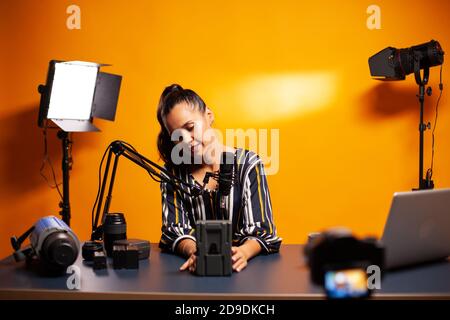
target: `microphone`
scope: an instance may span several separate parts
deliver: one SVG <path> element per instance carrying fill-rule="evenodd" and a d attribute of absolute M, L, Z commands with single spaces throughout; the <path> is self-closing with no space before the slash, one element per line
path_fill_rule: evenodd
<path fill-rule="evenodd" d="M 219 211 L 221 212 L 222 216 L 227 221 L 230 215 L 226 209 L 226 205 L 234 179 L 233 169 L 234 165 L 234 154 L 231 152 L 223 152 L 221 158 L 219 173 L 219 191 L 218 189 L 219 197 Z"/>

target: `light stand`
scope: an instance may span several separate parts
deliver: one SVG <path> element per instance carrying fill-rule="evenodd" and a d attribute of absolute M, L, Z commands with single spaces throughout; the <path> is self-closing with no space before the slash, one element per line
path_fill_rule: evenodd
<path fill-rule="evenodd" d="M 72 142 L 70 138 L 70 133 L 64 131 L 60 129 L 57 134 L 58 138 L 62 141 L 62 151 L 63 156 L 62 161 L 63 183 L 63 197 L 61 202 L 58 204 L 61 209 L 60 214 L 62 216 L 62 220 L 69 226 L 70 226 L 71 211 L 70 207 L 69 192 L 69 184 L 70 170 L 72 169 L 72 165 L 71 148 Z"/>
<path fill-rule="evenodd" d="M 419 187 L 412 190 L 419 190 L 434 189 L 434 183 L 429 174 L 427 174 L 425 180 L 423 176 L 424 149 L 424 131 L 428 128 L 430 128 L 430 124 L 425 124 L 423 119 L 424 113 L 425 87 L 427 85 L 429 77 L 429 67 L 424 68 L 423 77 L 421 77 L 420 71 L 420 67 L 421 53 L 414 53 L 414 73 L 416 82 L 419 87 L 419 93 L 417 96 L 419 100 L 420 107 L 419 124 Z M 431 96 L 431 87 L 426 92 L 428 96 Z"/>
<path fill-rule="evenodd" d="M 414 73 L 416 82 L 419 87 L 418 97 L 420 106 L 419 125 L 419 183 L 417 188 L 412 190 L 425 190 L 434 188 L 434 183 L 431 178 L 432 176 L 432 168 L 428 169 L 425 179 L 423 171 L 424 133 L 426 129 L 431 127 L 430 123 L 425 124 L 423 119 L 424 113 L 424 107 L 425 93 L 430 97 L 432 93 L 431 87 L 425 90 L 429 77 L 429 68 L 435 66 L 442 65 L 444 61 L 444 52 L 438 41 L 432 40 L 428 42 L 406 48 L 399 49 L 392 47 L 387 47 L 369 58 L 369 66 L 371 75 L 375 80 L 390 81 L 404 80 L 408 74 Z M 422 78 L 420 69 L 424 69 Z M 442 82 L 439 87 L 442 92 Z M 433 162 L 433 153 L 432 155 L 432 164 Z"/>

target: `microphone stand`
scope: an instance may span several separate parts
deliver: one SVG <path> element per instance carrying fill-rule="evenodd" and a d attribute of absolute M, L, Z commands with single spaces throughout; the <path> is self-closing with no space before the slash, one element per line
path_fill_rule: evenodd
<path fill-rule="evenodd" d="M 202 188 L 196 185 L 193 185 L 182 180 L 175 176 L 170 172 L 137 152 L 133 147 L 128 144 L 121 141 L 115 141 L 110 144 L 108 154 L 106 165 L 103 176 L 96 212 L 95 219 L 92 226 L 91 240 L 93 241 L 102 239 L 103 229 L 103 224 L 110 207 L 117 168 L 119 160 L 121 156 L 131 161 L 146 170 L 154 180 L 155 176 L 162 181 L 170 184 L 176 189 L 190 196 L 197 196 L 202 192 Z M 103 200 L 112 159 L 114 156 L 114 160 L 107 195 L 103 207 Z M 181 187 L 184 186 L 191 188 L 194 192 L 191 193 Z M 98 226 L 100 215 L 102 224 Z"/>
<path fill-rule="evenodd" d="M 230 276 L 232 272 L 231 250 L 232 246 L 232 224 L 229 218 L 229 214 L 226 205 L 229 198 L 230 189 L 233 182 L 233 172 L 230 168 L 225 166 L 228 154 L 224 152 L 222 155 L 222 161 L 220 169 L 218 173 L 207 173 L 203 181 L 205 186 L 211 176 L 213 178 L 219 182 L 219 191 L 218 212 L 221 216 L 221 219 L 213 220 L 201 220 L 197 221 L 195 230 L 197 249 L 196 254 L 197 258 L 196 269 L 196 274 L 200 276 Z"/>
<path fill-rule="evenodd" d="M 228 220 L 229 218 L 229 213 L 226 207 L 226 203 L 228 200 L 229 194 L 227 195 L 223 195 L 221 191 L 220 184 L 225 182 L 221 179 L 220 173 L 214 172 L 206 172 L 205 176 L 203 180 L 203 187 L 201 190 L 203 191 L 205 186 L 208 184 L 210 178 L 212 178 L 217 181 L 218 181 L 219 185 L 219 189 L 218 198 L 219 196 L 218 206 L 216 206 L 217 211 L 220 215 L 221 218 L 222 216 L 222 220 Z"/>

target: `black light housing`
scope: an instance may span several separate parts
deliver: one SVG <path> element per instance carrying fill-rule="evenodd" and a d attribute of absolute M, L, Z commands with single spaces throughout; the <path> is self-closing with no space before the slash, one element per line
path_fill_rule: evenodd
<path fill-rule="evenodd" d="M 115 117 L 121 83 L 122 76 L 103 72 L 100 72 L 100 67 L 109 65 L 96 63 L 80 61 L 70 61 L 50 60 L 49 65 L 46 84 L 38 86 L 38 90 L 41 95 L 38 122 L 38 126 L 44 128 L 47 124 L 47 120 L 50 120 L 66 132 L 79 132 L 100 131 L 92 123 L 94 117 L 112 121 L 114 121 Z"/>
<path fill-rule="evenodd" d="M 428 42 L 407 48 L 399 49 L 391 47 L 386 48 L 369 58 L 369 65 L 371 76 L 378 80 L 386 80 L 391 81 L 400 80 L 404 80 L 406 76 L 414 72 L 418 72 L 422 69 L 437 66 L 442 64 L 444 60 L 444 53 L 438 41 L 432 40 Z"/>

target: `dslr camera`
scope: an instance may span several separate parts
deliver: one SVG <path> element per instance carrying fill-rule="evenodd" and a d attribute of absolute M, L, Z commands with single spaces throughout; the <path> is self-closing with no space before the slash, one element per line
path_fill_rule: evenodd
<path fill-rule="evenodd" d="M 335 228 L 309 237 L 308 242 L 304 248 L 304 252 L 307 263 L 310 269 L 310 274 L 312 282 L 325 288 L 328 298 L 365 298 L 370 296 L 372 289 L 368 282 L 368 274 L 370 270 L 375 270 L 379 272 L 379 277 L 380 282 L 384 263 L 384 249 L 375 238 L 367 238 L 359 239 L 353 235 L 349 230 L 341 228 Z"/>

